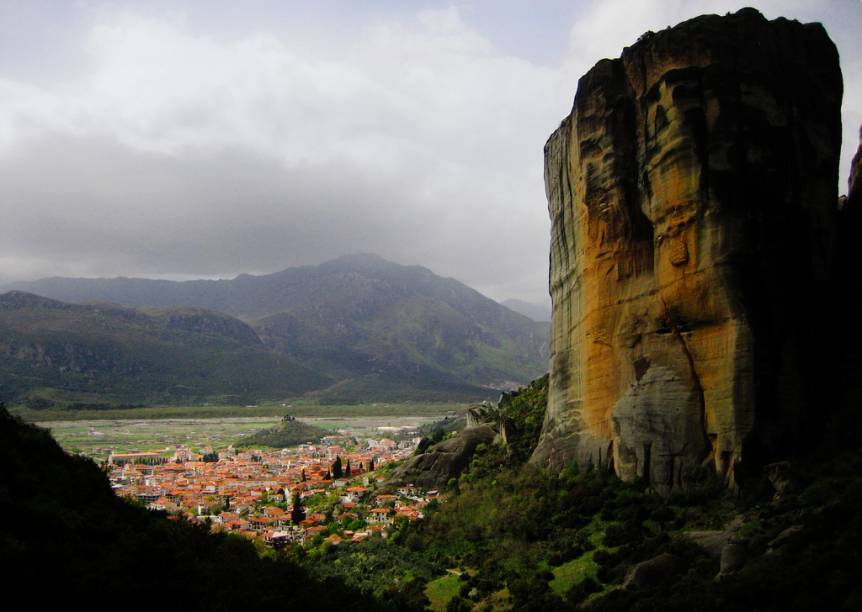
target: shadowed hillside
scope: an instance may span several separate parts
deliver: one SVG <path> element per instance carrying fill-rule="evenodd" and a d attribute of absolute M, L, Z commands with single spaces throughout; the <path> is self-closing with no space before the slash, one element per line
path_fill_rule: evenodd
<path fill-rule="evenodd" d="M 336 578 L 321 584 L 291 562 L 259 557 L 253 544 L 235 535 L 210 535 L 208 528 L 171 520 L 115 497 L 105 477 L 91 460 L 66 455 L 45 430 L 21 423 L 0 406 L 0 557 L 4 562 L 4 595 L 10 601 L 24 601 L 37 609 L 58 598 L 65 604 L 86 605 L 90 609 L 141 607 L 147 602 L 159 602 L 173 609 L 194 610 L 262 609 L 276 605 L 281 609 L 379 609 L 381 605 L 348 590 Z"/>

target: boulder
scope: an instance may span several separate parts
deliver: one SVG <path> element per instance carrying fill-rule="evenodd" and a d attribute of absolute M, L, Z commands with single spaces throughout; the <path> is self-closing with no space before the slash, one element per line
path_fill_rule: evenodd
<path fill-rule="evenodd" d="M 656 557 L 636 564 L 629 570 L 622 585 L 624 589 L 632 588 L 653 587 L 668 583 L 678 576 L 682 568 L 682 561 L 677 557 L 668 553 L 664 553 Z"/>
<path fill-rule="evenodd" d="M 701 548 L 711 557 L 715 559 L 720 559 L 723 549 L 730 539 L 732 535 L 728 532 L 723 530 L 693 530 L 695 531 L 684 532 L 683 536 L 688 538 L 691 542 L 697 545 Z"/>
<path fill-rule="evenodd" d="M 720 569 L 719 576 L 721 577 L 736 571 L 744 565 L 748 558 L 748 550 L 744 543 L 737 541 L 730 541 L 722 548 L 720 560 Z"/>
<path fill-rule="evenodd" d="M 444 487 L 451 478 L 456 478 L 469 464 L 478 445 L 483 443 L 488 444 L 492 443 L 496 435 L 495 431 L 486 425 L 461 430 L 457 436 L 431 446 L 423 453 L 410 458 L 395 470 L 390 479 L 383 486 L 390 487 L 406 484 L 413 484 L 422 488 L 430 489 Z"/>
<path fill-rule="evenodd" d="M 795 537 L 795 536 L 803 531 L 803 525 L 793 525 L 783 530 L 772 540 L 768 544 L 768 553 L 772 553 L 786 544 Z"/>

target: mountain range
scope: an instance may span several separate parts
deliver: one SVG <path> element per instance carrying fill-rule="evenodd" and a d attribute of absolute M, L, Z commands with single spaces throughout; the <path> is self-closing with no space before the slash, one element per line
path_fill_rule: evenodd
<path fill-rule="evenodd" d="M 10 285 L 0 299 L 0 390 L 6 399 L 19 400 L 32 395 L 95 398 L 127 403 L 228 400 L 245 402 L 310 394 L 324 403 L 368 401 L 479 399 L 529 380 L 547 370 L 548 327 L 513 311 L 451 278 L 441 278 L 422 266 L 403 266 L 370 254 L 345 256 L 320 265 L 296 267 L 265 276 L 242 275 L 230 280 L 173 281 L 123 278 L 105 279 L 53 278 Z"/>

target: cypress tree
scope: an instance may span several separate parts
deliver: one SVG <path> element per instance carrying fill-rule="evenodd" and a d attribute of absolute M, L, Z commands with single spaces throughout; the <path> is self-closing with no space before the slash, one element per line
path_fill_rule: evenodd
<path fill-rule="evenodd" d="M 306 517 L 305 512 L 300 495 L 298 490 L 294 490 L 292 499 L 291 520 L 296 525 L 300 524 Z"/>

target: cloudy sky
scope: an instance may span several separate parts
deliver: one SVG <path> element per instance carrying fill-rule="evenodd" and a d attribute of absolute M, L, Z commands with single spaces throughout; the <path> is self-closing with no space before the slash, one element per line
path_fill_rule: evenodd
<path fill-rule="evenodd" d="M 110 2 L 96 0 L 0 0 L 0 282 L 54 275 L 181 278 L 233 276 L 241 272 L 264 273 L 366 250 L 403 263 L 417 263 L 465 282 L 498 299 L 543 300 L 546 294 L 549 225 L 542 180 L 542 148 L 547 137 L 570 108 L 578 77 L 602 57 L 616 57 L 645 30 L 657 30 L 702 12 L 722 13 L 752 4 L 771 18 L 782 15 L 825 24 L 841 53 L 845 81 L 843 182 L 862 119 L 862 3 L 858 0 L 789 0 L 736 2 L 720 0 L 416 1 L 286 1 Z"/>

